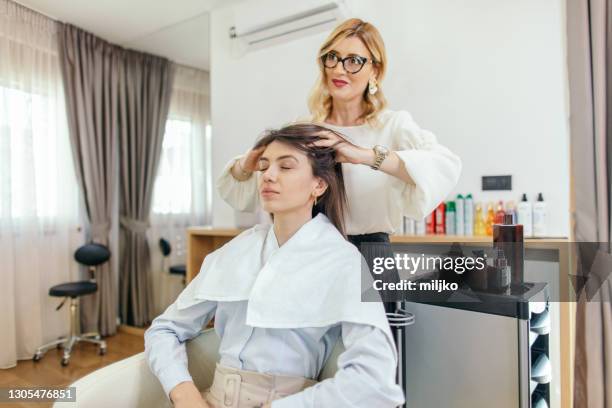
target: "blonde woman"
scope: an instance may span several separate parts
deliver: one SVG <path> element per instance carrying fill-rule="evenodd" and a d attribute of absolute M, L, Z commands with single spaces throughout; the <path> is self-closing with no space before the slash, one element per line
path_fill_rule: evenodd
<path fill-rule="evenodd" d="M 363 242 L 388 242 L 388 237 L 401 223 L 403 215 L 420 220 L 442 202 L 454 187 L 459 177 L 462 165 L 459 157 L 438 143 L 432 133 L 419 127 L 407 111 L 389 111 L 381 85 L 387 68 L 387 58 L 384 43 L 378 30 L 371 24 L 358 19 L 349 19 L 336 27 L 319 49 L 317 56 L 320 75 L 311 93 L 309 104 L 312 120 L 345 135 L 345 140 L 332 131 L 323 135 L 324 139 L 315 144 L 319 146 L 333 146 L 342 165 L 348 201 L 346 228 L 349 240 L 358 247 Z M 234 209 L 253 212 L 259 205 L 255 177 L 253 177 L 261 150 L 251 149 L 246 154 L 231 159 L 216 184 L 220 194 Z"/>

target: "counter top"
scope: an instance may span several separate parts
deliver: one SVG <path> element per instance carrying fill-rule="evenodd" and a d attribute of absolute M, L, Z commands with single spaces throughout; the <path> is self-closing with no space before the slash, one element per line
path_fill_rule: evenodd
<path fill-rule="evenodd" d="M 475 243 L 489 242 L 492 240 L 492 236 L 471 236 L 449 235 L 399 235 L 390 235 L 391 242 L 398 243 L 442 243 L 446 242 L 450 243 L 457 242 L 477 242 Z M 188 234 L 193 235 L 209 236 L 234 237 L 246 229 L 230 228 L 217 228 L 210 226 L 194 226 L 188 228 Z M 564 237 L 547 237 L 543 238 L 526 238 L 525 243 L 562 243 L 569 242 L 569 239 Z"/>

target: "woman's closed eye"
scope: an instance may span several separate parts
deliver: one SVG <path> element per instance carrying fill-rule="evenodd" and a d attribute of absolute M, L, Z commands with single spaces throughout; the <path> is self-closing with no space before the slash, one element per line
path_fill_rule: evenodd
<path fill-rule="evenodd" d="M 261 161 L 258 163 L 257 170 L 260 171 L 266 171 L 269 167 L 269 163 L 266 161 Z M 292 163 L 281 163 L 280 166 L 279 166 L 281 170 L 290 170 L 295 168 L 295 165 Z"/>
<path fill-rule="evenodd" d="M 295 167 L 293 163 L 281 163 L 280 166 L 281 169 L 285 170 L 289 170 L 294 168 Z"/>
<path fill-rule="evenodd" d="M 259 160 L 257 164 L 257 170 L 260 171 L 266 171 L 269 166 L 269 162 L 266 160 Z"/>

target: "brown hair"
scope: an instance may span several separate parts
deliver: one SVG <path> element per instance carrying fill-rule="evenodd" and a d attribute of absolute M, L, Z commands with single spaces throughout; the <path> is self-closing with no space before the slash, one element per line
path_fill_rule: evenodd
<path fill-rule="evenodd" d="M 363 96 L 365 108 L 361 118 L 373 125 L 377 124 L 377 115 L 386 107 L 387 102 L 382 90 L 381 84 L 385 75 L 387 64 L 386 50 L 382 37 L 374 25 L 357 18 L 353 18 L 345 21 L 336 27 L 323 43 L 317 55 L 317 61 L 320 73 L 309 97 L 308 104 L 312 117 L 312 122 L 324 122 L 330 114 L 332 109 L 332 98 L 327 89 L 325 81 L 326 73 L 321 57 L 332 49 L 335 44 L 344 39 L 355 36 L 361 40 L 372 56 L 377 74 L 376 78 L 378 90 L 374 95 L 369 94 L 367 86 L 364 91 Z"/>
<path fill-rule="evenodd" d="M 312 167 L 313 175 L 324 180 L 328 186 L 324 193 L 318 198 L 317 203 L 312 210 L 313 217 L 320 213 L 325 214 L 336 228 L 345 236 L 344 219 L 346 205 L 346 195 L 341 164 L 336 161 L 336 154 L 333 146 L 329 147 L 320 147 L 312 146 L 311 143 L 321 139 L 317 134 L 323 131 L 332 132 L 345 139 L 342 135 L 330 129 L 310 123 L 299 123 L 286 126 L 277 130 L 269 130 L 256 142 L 254 149 L 268 145 L 275 141 L 289 145 L 305 153 Z"/>

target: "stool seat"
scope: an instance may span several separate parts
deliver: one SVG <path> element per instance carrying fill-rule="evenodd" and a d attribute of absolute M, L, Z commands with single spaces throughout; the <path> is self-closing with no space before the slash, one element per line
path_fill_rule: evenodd
<path fill-rule="evenodd" d="M 49 293 L 50 296 L 61 297 L 69 297 L 74 298 L 79 296 L 96 292 L 98 287 L 96 282 L 86 281 L 76 281 L 78 282 L 73 282 L 56 285 L 50 288 Z"/>
<path fill-rule="evenodd" d="M 80 332 L 78 321 L 79 321 L 79 314 L 80 296 L 96 293 L 99 287 L 94 279 L 96 267 L 105 263 L 109 260 L 111 253 L 107 247 L 101 244 L 91 242 L 80 247 L 75 251 L 74 258 L 79 264 L 87 266 L 92 280 L 69 282 L 52 286 L 49 290 L 49 295 L 55 297 L 60 297 L 64 298 L 56 308 L 56 311 L 60 310 L 66 302 L 66 298 L 70 296 L 70 332 L 67 336 L 54 340 L 39 347 L 32 358 L 34 362 L 40 361 L 48 350 L 61 346 L 63 349 L 63 356 L 60 365 L 65 366 L 69 364 L 70 359 L 73 348 L 78 342 L 86 342 L 96 344 L 99 348 L 99 354 L 102 355 L 106 353 L 106 341 L 102 339 L 100 335 L 97 331 L 84 333 Z"/>
<path fill-rule="evenodd" d="M 178 265 L 170 266 L 169 271 L 172 274 L 174 274 L 186 276 L 186 265 L 182 264 L 184 265 Z"/>

